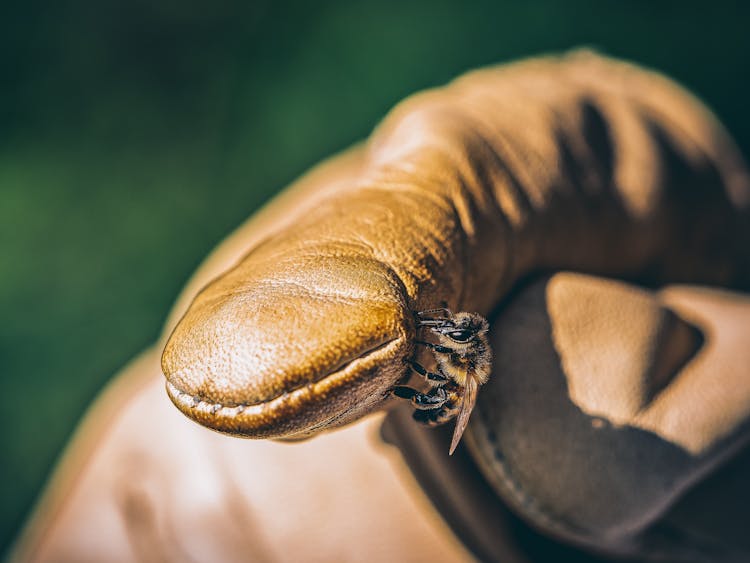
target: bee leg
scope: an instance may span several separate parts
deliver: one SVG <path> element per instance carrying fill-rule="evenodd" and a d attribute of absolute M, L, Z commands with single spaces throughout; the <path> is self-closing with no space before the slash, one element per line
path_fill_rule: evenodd
<path fill-rule="evenodd" d="M 427 393 L 423 393 L 411 388 L 403 386 L 398 386 L 393 389 L 393 394 L 401 398 L 409 399 L 414 407 L 418 410 L 434 410 L 442 406 L 447 401 L 447 394 L 444 388 L 440 387 L 436 387 Z"/>
<path fill-rule="evenodd" d="M 456 351 L 447 347 L 423 341 L 415 341 L 416 345 L 417 344 L 423 345 L 437 353 L 448 354 L 452 354 Z"/>
<path fill-rule="evenodd" d="M 427 371 L 424 367 L 417 363 L 410 360 L 411 367 L 420 375 L 431 381 L 444 382 L 448 381 L 447 377 L 441 374 Z"/>

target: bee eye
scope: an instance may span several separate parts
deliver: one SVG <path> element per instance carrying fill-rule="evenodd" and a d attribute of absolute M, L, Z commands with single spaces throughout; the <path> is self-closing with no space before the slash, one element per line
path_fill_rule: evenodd
<path fill-rule="evenodd" d="M 460 330 L 458 331 L 453 331 L 448 333 L 449 338 L 455 341 L 460 342 L 465 342 L 471 339 L 472 335 L 472 332 L 468 330 Z"/>

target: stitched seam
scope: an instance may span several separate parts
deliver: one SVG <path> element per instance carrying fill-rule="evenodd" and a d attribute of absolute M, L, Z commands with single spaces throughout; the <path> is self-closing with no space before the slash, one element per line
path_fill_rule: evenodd
<path fill-rule="evenodd" d="M 483 410 L 479 409 L 479 420 L 484 439 L 491 447 L 492 459 L 497 469 L 496 473 L 499 477 L 504 487 L 534 519 L 535 523 L 541 523 L 544 527 L 557 532 L 561 532 L 581 538 L 585 538 L 583 530 L 565 522 L 542 505 L 534 498 L 524 491 L 522 487 L 514 477 L 505 461 L 505 457 L 501 451 L 495 434 L 490 428 Z"/>
<path fill-rule="evenodd" d="M 490 428 L 483 410 L 478 409 L 478 424 L 476 430 L 481 429 L 484 439 L 491 447 L 495 473 L 500 479 L 504 488 L 534 520 L 535 525 L 541 524 L 545 529 L 558 533 L 566 534 L 568 538 L 572 535 L 578 541 L 602 550 L 602 545 L 591 540 L 589 534 L 583 529 L 570 524 L 566 522 L 542 505 L 534 498 L 523 490 L 522 486 L 514 479 L 501 451 L 495 434 Z M 698 555 L 705 554 L 707 549 L 712 553 L 716 553 L 715 546 L 701 539 L 696 534 L 683 531 L 685 538 L 691 544 L 681 546 L 685 551 L 674 545 L 668 545 L 669 555 L 675 556 L 686 555 Z M 649 545 L 648 541 L 644 542 L 639 541 L 637 557 L 664 556 L 664 551 L 659 549 L 658 545 Z M 636 535 L 631 538 L 649 539 L 648 533 L 658 529 L 658 521 L 651 526 L 646 527 L 642 532 L 644 536 Z M 636 555 L 631 552 L 630 556 Z"/>

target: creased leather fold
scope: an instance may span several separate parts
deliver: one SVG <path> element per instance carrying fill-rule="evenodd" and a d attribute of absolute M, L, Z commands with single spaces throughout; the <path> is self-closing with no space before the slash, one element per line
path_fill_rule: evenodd
<path fill-rule="evenodd" d="M 314 189 L 299 199 L 306 213 L 256 246 L 232 269 L 212 282 L 195 299 L 166 344 L 162 364 L 171 398 L 185 414 L 212 428 L 249 437 L 297 437 L 349 422 L 383 405 L 389 389 L 408 373 L 405 362 L 413 353 L 413 311 L 441 305 L 488 314 L 520 278 L 537 270 L 564 268 L 640 279 L 652 283 L 674 280 L 747 286 L 750 272 L 747 241 L 749 189 L 737 151 L 710 114 L 681 89 L 657 75 L 583 51 L 559 58 L 545 58 L 473 72 L 442 88 L 413 96 L 395 108 L 366 144 L 358 172 L 337 181 L 336 190 Z M 374 363 L 366 361 L 373 347 L 387 342 Z"/>

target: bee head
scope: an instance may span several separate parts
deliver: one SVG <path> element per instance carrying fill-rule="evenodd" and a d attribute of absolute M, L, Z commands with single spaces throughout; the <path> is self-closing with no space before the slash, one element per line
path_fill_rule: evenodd
<path fill-rule="evenodd" d="M 426 327 L 446 341 L 452 344 L 467 345 L 486 334 L 489 328 L 487 320 L 478 314 L 465 312 L 461 312 L 440 318 L 422 319 L 419 324 Z"/>

